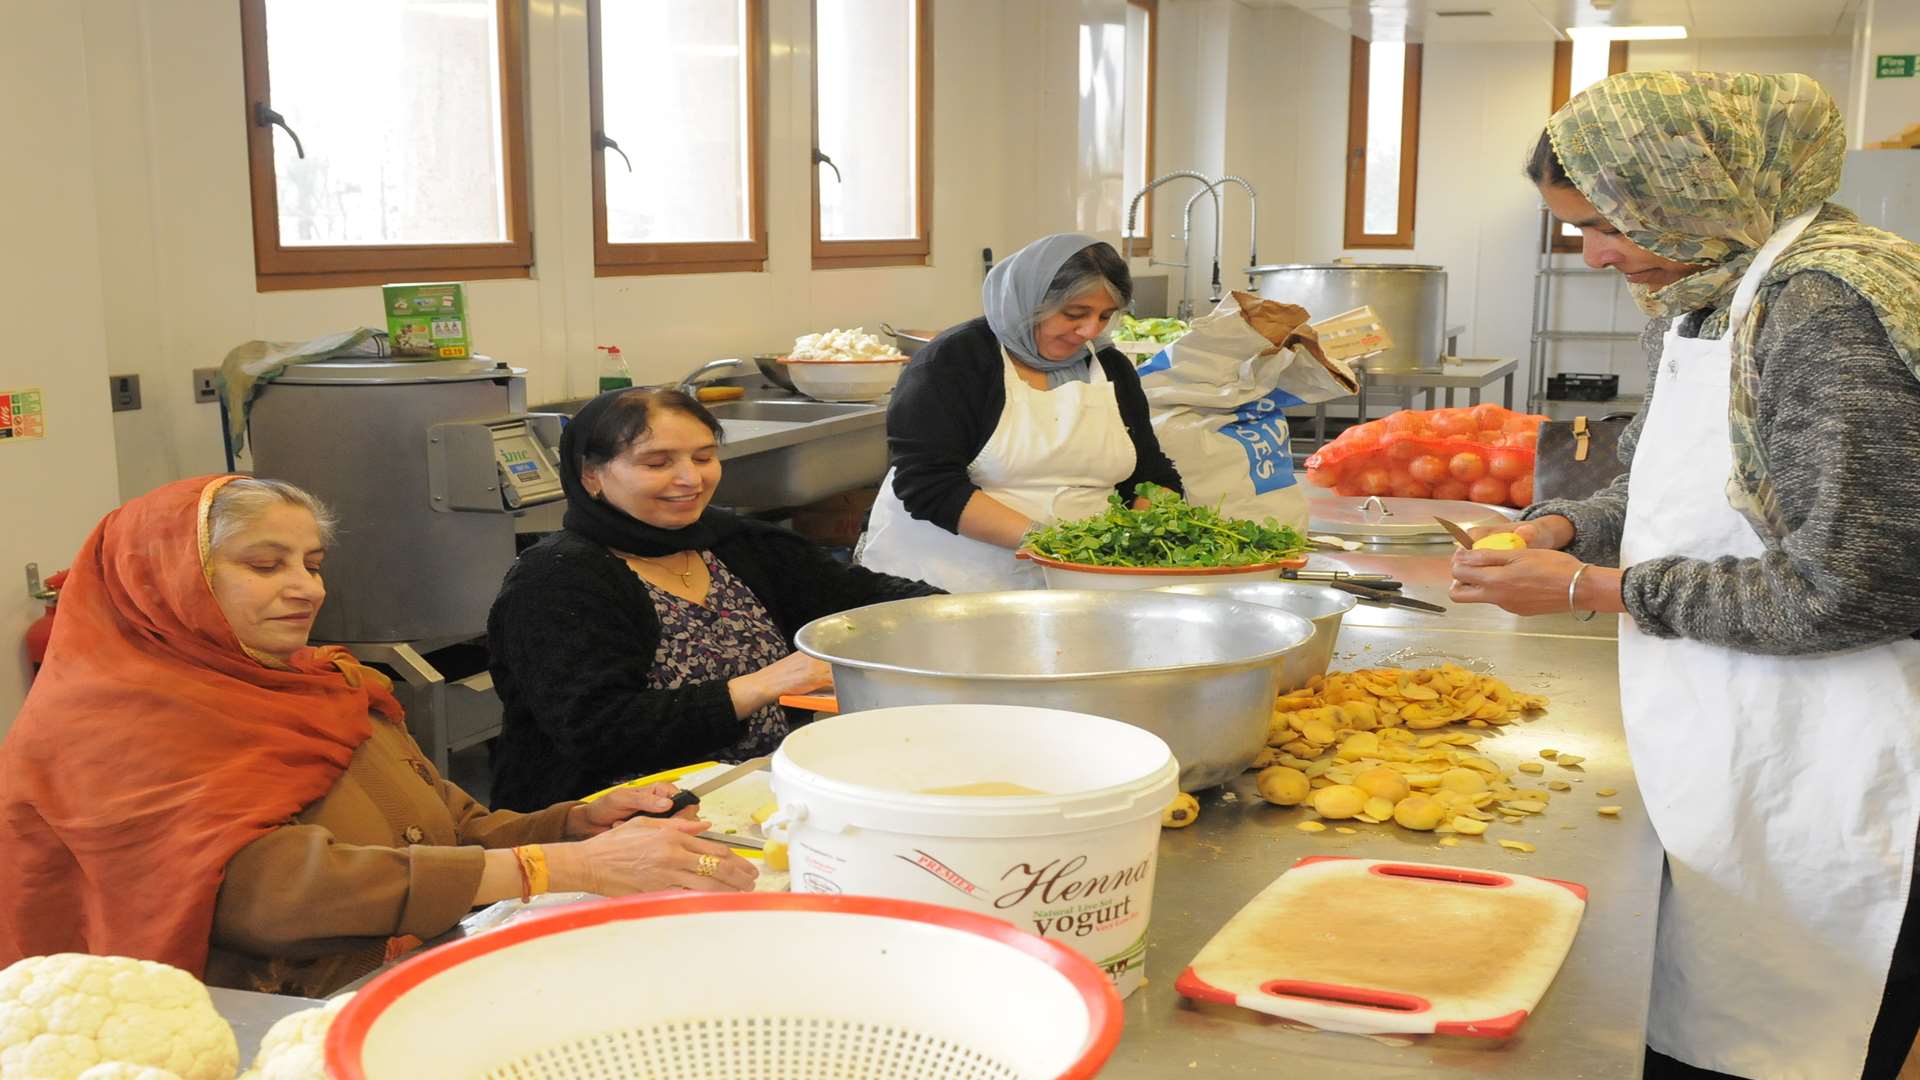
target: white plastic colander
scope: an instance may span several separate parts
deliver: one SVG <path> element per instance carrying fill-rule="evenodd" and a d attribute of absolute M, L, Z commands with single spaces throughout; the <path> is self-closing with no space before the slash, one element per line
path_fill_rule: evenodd
<path fill-rule="evenodd" d="M 1108 979 L 1091 962 L 1064 947 L 977 913 L 920 903 L 864 897 L 773 894 L 677 894 L 620 899 L 568 908 L 424 953 L 373 981 L 343 1008 L 328 1034 L 327 1063 L 336 1080 L 414 1080 L 421 1077 L 500 1080 L 761 1080 L 922 1080 L 1032 1080 L 1093 1077 L 1121 1035 L 1122 1007 Z"/>

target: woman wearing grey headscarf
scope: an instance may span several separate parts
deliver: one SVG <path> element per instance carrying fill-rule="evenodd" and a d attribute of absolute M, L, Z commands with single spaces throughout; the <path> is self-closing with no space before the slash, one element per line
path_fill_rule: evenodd
<path fill-rule="evenodd" d="M 985 315 L 941 333 L 909 362 L 888 406 L 887 424 L 891 466 L 875 504 L 861 563 L 880 572 L 903 572 L 953 593 L 1042 587 L 1037 569 L 1012 555 L 1030 528 L 1101 514 L 1113 492 L 1133 501 L 1137 484 L 1151 482 L 1180 491 L 1179 476 L 1154 437 L 1145 396 L 1132 363 L 1104 338 L 1109 321 L 1131 300 L 1132 282 L 1126 265 L 1111 246 L 1082 234 L 1057 234 L 1035 241 L 991 270 L 981 290 Z"/>

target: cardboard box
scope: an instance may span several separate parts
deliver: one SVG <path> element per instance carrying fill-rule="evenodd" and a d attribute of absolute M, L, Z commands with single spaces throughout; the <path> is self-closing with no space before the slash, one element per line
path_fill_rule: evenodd
<path fill-rule="evenodd" d="M 434 359 L 465 359 L 471 355 L 470 330 L 465 309 L 464 285 L 459 283 L 408 283 L 383 286 L 382 290 L 391 348 L 395 358 Z"/>

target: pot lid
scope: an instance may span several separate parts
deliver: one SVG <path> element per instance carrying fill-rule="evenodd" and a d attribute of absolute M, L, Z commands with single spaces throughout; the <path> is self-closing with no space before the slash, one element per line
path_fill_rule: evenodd
<path fill-rule="evenodd" d="M 1478 526 L 1499 524 L 1512 520 L 1506 511 L 1482 504 L 1460 501 L 1390 497 L 1353 497 L 1315 488 L 1308 499 L 1311 535 L 1329 535 L 1365 543 L 1388 544 L 1452 544 L 1452 539 L 1434 519 L 1442 516 L 1470 531 Z"/>

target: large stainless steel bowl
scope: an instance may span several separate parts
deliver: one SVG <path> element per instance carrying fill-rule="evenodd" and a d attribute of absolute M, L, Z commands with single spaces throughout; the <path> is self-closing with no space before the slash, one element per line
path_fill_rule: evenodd
<path fill-rule="evenodd" d="M 1261 297 L 1305 307 L 1316 320 L 1336 315 L 1363 305 L 1371 306 L 1393 341 L 1392 349 L 1364 361 L 1369 372 L 1437 370 L 1443 366 L 1447 305 L 1447 273 L 1442 267 L 1423 265 L 1357 264 L 1299 264 L 1256 266 L 1248 270 Z"/>
<path fill-rule="evenodd" d="M 1324 675 L 1330 665 L 1343 617 L 1358 604 L 1355 596 L 1329 587 L 1282 581 L 1222 581 L 1218 582 L 1181 584 L 1157 588 L 1152 591 L 1211 598 L 1222 601 L 1270 606 L 1304 617 L 1314 626 L 1314 635 L 1307 647 L 1286 656 L 1282 662 L 1281 694 L 1302 687 L 1314 676 Z"/>
<path fill-rule="evenodd" d="M 841 711 L 921 704 L 1015 704 L 1062 709 L 1115 718 L 1150 731 L 1168 743 L 1180 764 L 1180 786 L 1189 792 L 1218 784 L 1243 771 L 1263 747 L 1285 657 L 1309 647 L 1315 631 L 1308 619 L 1273 607 L 1151 592 L 1038 590 L 929 597 L 883 603 L 816 620 L 802 628 L 796 638 L 799 649 L 830 664 Z"/>

